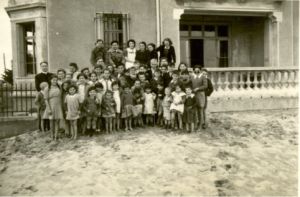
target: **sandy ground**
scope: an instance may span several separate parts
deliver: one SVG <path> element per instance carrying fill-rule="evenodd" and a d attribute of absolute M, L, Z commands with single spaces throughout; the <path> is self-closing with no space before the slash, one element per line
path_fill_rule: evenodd
<path fill-rule="evenodd" d="M 297 152 L 298 146 L 297 123 L 297 111 L 293 110 L 282 111 L 226 113 L 210 114 L 209 119 L 210 124 L 208 129 L 200 133 L 192 134 L 177 132 L 170 132 L 157 128 L 150 128 L 112 135 L 102 135 L 95 137 L 81 137 L 77 142 L 64 139 L 58 142 L 52 142 L 47 135 L 35 132 L 25 134 L 0 141 L 0 165 L 0 195 L 146 195 L 220 195 L 250 195 L 257 196 L 266 195 L 270 196 L 277 195 L 297 195 Z"/>

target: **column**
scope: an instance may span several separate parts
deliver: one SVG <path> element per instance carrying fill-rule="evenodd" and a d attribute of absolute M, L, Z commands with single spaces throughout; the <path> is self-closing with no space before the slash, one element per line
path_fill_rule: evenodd
<path fill-rule="evenodd" d="M 282 12 L 274 12 L 269 15 L 269 19 L 270 18 L 272 25 L 271 23 L 272 29 L 272 38 L 271 40 L 273 44 L 272 49 L 272 66 L 277 67 L 281 66 L 280 65 L 280 41 L 279 43 L 280 35 L 280 24 L 282 21 Z"/>
<path fill-rule="evenodd" d="M 179 30 L 180 24 L 181 15 L 184 13 L 184 9 L 173 9 L 173 19 L 177 21 L 177 33 L 176 31 L 177 35 L 177 42 L 174 42 L 174 44 L 178 43 L 178 46 L 173 46 L 175 47 L 177 51 L 176 52 L 177 56 L 176 54 L 176 60 L 177 58 L 176 62 L 180 62 L 181 61 L 180 58 L 181 51 L 179 50 L 181 50 L 180 43 L 180 34 Z"/>

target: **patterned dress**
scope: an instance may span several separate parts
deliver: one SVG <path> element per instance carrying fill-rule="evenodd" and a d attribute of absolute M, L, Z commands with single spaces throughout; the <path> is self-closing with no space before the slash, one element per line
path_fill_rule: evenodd
<path fill-rule="evenodd" d="M 62 104 L 61 97 L 61 91 L 59 87 L 57 86 L 51 86 L 50 89 L 46 89 L 45 92 L 45 100 L 47 100 L 50 106 L 51 110 L 52 113 L 50 115 L 50 110 L 47 106 L 44 114 L 43 119 L 49 119 L 56 120 L 63 119 L 63 114 L 62 107 L 61 102 Z"/>

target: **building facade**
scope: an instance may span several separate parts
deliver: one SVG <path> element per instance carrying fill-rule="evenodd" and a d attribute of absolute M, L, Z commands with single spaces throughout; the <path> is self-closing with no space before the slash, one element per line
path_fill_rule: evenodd
<path fill-rule="evenodd" d="M 235 72 L 239 75 L 236 79 L 241 83 L 261 83 L 284 78 L 291 81 L 296 81 L 298 77 L 299 55 L 299 2 L 290 0 L 125 0 L 9 0 L 6 10 L 11 20 L 13 52 L 13 64 L 14 78 L 16 82 L 32 81 L 34 74 L 39 72 L 39 62 L 45 60 L 49 62 L 50 69 L 53 73 L 59 68 L 67 68 L 70 62 L 76 62 L 81 68 L 90 66 L 89 58 L 96 39 L 103 38 L 108 48 L 111 40 L 117 40 L 125 46 L 126 41 L 132 38 L 138 41 L 152 42 L 159 45 L 164 38 L 171 38 L 177 54 L 177 65 L 181 60 L 191 65 L 199 64 L 214 72 L 214 84 L 226 89 L 227 84 L 231 89 L 235 86 Z M 239 71 L 252 71 L 248 77 L 247 72 L 240 76 Z M 229 76 L 223 73 L 228 71 L 232 71 Z M 273 69 L 268 75 L 262 74 Z M 284 71 L 288 72 L 287 77 Z M 246 82 L 241 79 L 246 78 Z M 222 72 L 219 76 L 218 72 Z"/>

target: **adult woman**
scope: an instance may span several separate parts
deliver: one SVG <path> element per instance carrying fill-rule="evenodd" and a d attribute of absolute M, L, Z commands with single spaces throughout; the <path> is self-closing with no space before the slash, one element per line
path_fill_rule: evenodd
<path fill-rule="evenodd" d="M 149 62 L 147 63 L 150 63 L 150 60 L 154 58 L 158 60 L 158 55 L 156 49 L 156 47 L 154 43 L 149 43 L 147 46 L 149 53 Z"/>
<path fill-rule="evenodd" d="M 127 69 L 131 68 L 134 64 L 136 57 L 136 50 L 135 46 L 136 44 L 135 40 L 130 39 L 127 43 L 127 48 L 124 52 L 125 60 L 125 68 Z"/>
<path fill-rule="evenodd" d="M 65 80 L 66 75 L 66 71 L 63 69 L 58 69 L 57 71 L 58 81 L 57 79 L 57 84 L 61 87 L 62 84 Z"/>
<path fill-rule="evenodd" d="M 136 60 L 141 64 L 147 65 L 149 62 L 149 52 L 150 51 L 146 50 L 146 43 L 142 41 L 142 42 L 139 43 L 139 49 L 136 54 Z"/>
<path fill-rule="evenodd" d="M 160 60 L 162 57 L 166 57 L 168 59 L 168 63 L 171 64 L 175 64 L 176 62 L 176 56 L 174 47 L 172 46 L 172 42 L 170 38 L 165 38 L 162 43 L 162 45 L 157 48 L 156 51 L 158 51 L 160 55 Z"/>
<path fill-rule="evenodd" d="M 182 62 L 180 62 L 180 64 L 178 66 L 179 75 L 180 75 L 185 72 L 188 71 L 188 67 L 186 63 Z"/>

